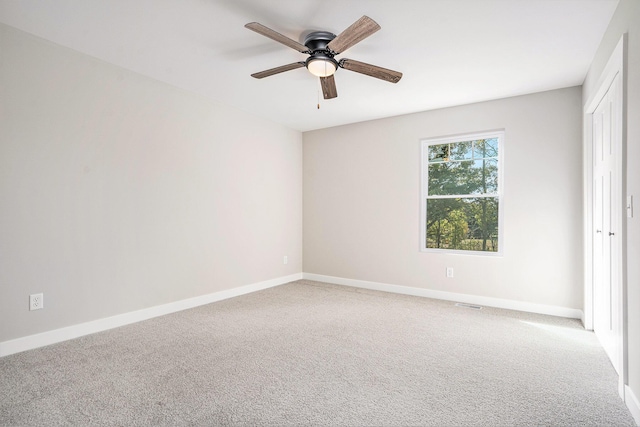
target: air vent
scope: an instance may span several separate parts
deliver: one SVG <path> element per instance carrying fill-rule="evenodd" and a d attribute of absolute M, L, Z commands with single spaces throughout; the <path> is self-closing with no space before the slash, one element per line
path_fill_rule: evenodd
<path fill-rule="evenodd" d="M 482 306 L 475 305 L 463 303 L 455 303 L 455 306 L 467 308 L 477 310 L 481 310 L 482 308 Z"/>

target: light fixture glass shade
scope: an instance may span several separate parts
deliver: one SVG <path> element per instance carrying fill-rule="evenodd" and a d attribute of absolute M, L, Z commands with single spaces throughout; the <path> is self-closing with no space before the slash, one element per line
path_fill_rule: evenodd
<path fill-rule="evenodd" d="M 308 62 L 307 65 L 308 70 L 314 75 L 320 77 L 326 77 L 332 75 L 336 72 L 337 67 L 335 63 L 331 60 L 322 58 L 317 58 L 319 59 L 314 59 Z"/>

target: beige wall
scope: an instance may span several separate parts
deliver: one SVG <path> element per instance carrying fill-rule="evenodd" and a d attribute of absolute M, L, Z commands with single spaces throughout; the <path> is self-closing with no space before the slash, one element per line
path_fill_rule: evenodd
<path fill-rule="evenodd" d="M 2 121 L 0 134 L 0 342 L 79 323 L 302 272 L 302 134 L 209 101 L 195 95 L 105 63 L 7 27 L 0 25 L 0 92 Z M 28 312 L 28 294 L 44 292 L 45 310 Z M 289 263 L 283 266 L 283 255 L 288 255 Z"/>
<path fill-rule="evenodd" d="M 308 273 L 534 303 L 582 310 L 582 212 L 581 89 L 575 87 L 566 89 L 397 117 L 305 133 L 303 137 L 304 179 L 304 272 Z M 504 171 L 504 257 L 423 253 L 419 251 L 420 209 L 420 139 L 432 137 L 505 128 Z M 446 267 L 454 267 L 455 278 L 446 278 Z"/>
<path fill-rule="evenodd" d="M 640 262 L 640 195 L 640 28 L 640 0 L 621 0 L 605 34 L 583 85 L 583 98 L 586 103 L 594 94 L 598 80 L 612 52 L 623 34 L 627 33 L 627 90 L 626 94 L 627 112 L 627 124 L 626 128 L 627 138 L 626 177 L 627 195 L 633 195 L 635 207 L 634 217 L 627 220 L 627 257 L 628 261 L 626 273 L 627 277 L 628 351 L 628 384 L 636 398 L 640 400 Z"/>

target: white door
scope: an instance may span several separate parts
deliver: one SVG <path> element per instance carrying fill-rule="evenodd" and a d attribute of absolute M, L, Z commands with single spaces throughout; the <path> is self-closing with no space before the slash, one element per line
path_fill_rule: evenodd
<path fill-rule="evenodd" d="M 594 330 L 610 359 L 616 371 L 620 372 L 619 367 L 620 359 L 619 354 L 621 335 L 620 318 L 620 307 L 621 289 L 618 274 L 619 253 L 616 239 L 619 238 L 618 216 L 620 211 L 617 201 L 617 159 L 616 146 L 618 113 L 616 108 L 617 102 L 619 78 L 616 77 L 593 114 L 593 192 L 593 274 Z"/>

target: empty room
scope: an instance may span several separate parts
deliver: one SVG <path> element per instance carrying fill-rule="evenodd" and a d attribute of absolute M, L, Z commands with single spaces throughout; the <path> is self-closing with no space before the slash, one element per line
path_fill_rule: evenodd
<path fill-rule="evenodd" d="M 0 426 L 98 425 L 529 426 L 640 426 L 640 19 L 639 0 L 130 0 L 0 0 Z"/>

